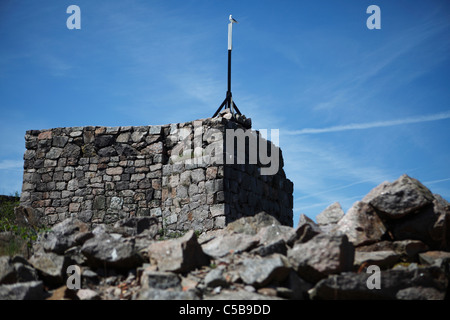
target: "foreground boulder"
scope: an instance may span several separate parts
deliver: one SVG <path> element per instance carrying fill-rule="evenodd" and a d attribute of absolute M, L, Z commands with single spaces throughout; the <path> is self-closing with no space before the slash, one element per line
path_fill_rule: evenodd
<path fill-rule="evenodd" d="M 310 292 L 310 298 L 315 299 L 376 299 L 429 300 L 442 300 L 445 296 L 448 284 L 448 280 L 445 276 L 444 272 L 439 267 L 430 267 L 420 268 L 414 265 L 410 267 L 381 271 L 379 279 L 379 287 L 368 285 L 368 282 L 373 283 L 371 273 L 353 273 L 349 272 L 331 276 L 320 281 Z"/>
<path fill-rule="evenodd" d="M 109 267 L 117 269 L 127 269 L 139 266 L 143 261 L 143 259 L 137 251 L 133 241 L 129 241 L 121 237 L 118 238 L 106 233 L 102 233 L 90 239 L 83 244 L 81 251 L 88 260 L 88 264 L 95 267 Z"/>
<path fill-rule="evenodd" d="M 429 247 L 422 242 L 418 240 L 411 240 L 389 241 L 385 240 L 369 245 L 356 247 L 356 251 L 365 252 L 389 251 L 393 251 L 401 257 L 402 261 L 416 261 L 419 253 L 428 251 Z"/>
<path fill-rule="evenodd" d="M 314 221 L 303 214 L 301 214 L 299 220 L 298 225 L 295 231 L 296 236 L 295 239 L 291 239 L 289 243 L 303 243 L 308 241 L 318 234 L 322 233 L 322 230 Z"/>
<path fill-rule="evenodd" d="M 151 263 L 156 264 L 160 271 L 180 272 L 181 273 L 190 271 L 198 267 L 200 267 L 209 263 L 209 259 L 203 251 L 201 246 L 198 243 L 195 233 L 191 230 L 182 237 L 177 239 L 163 241 L 152 244 L 148 247 L 148 255 Z"/>
<path fill-rule="evenodd" d="M 54 226 L 52 229 L 44 234 L 40 242 L 42 245 L 45 251 L 60 254 L 64 253 L 65 250 L 76 245 L 81 244 L 93 235 L 88 231 L 88 225 L 81 221 L 75 218 L 69 218 Z"/>
<path fill-rule="evenodd" d="M 316 219 L 317 223 L 324 232 L 328 232 L 335 227 L 335 226 L 341 219 L 344 215 L 344 212 L 341 206 L 337 201 L 329 206 L 323 211 L 316 216 Z"/>
<path fill-rule="evenodd" d="M 362 200 L 355 203 L 337 224 L 333 231 L 344 232 L 355 246 L 367 245 L 389 239 L 394 241 L 405 240 L 420 240 L 432 249 L 441 250 L 448 250 L 450 242 L 450 204 L 444 199 L 438 195 L 434 195 L 419 181 L 403 174 L 399 179 L 391 183 L 385 182 L 373 189 Z"/>
<path fill-rule="evenodd" d="M 43 281 L 32 281 L 30 282 L 21 282 L 12 284 L 4 285 L 0 285 L 0 300 L 42 300 L 46 298 L 49 294 L 44 290 Z"/>
<path fill-rule="evenodd" d="M 124 219 L 117 221 L 114 225 L 114 232 L 119 233 L 125 236 L 132 236 L 139 235 L 145 233 L 151 238 L 153 238 L 157 235 L 158 231 L 158 223 L 156 218 L 152 217 L 132 217 Z"/>
<path fill-rule="evenodd" d="M 250 235 L 254 235 L 258 233 L 262 228 L 269 226 L 281 225 L 279 221 L 271 215 L 267 214 L 267 213 L 263 211 L 253 216 L 245 217 L 239 219 L 232 222 L 227 225 L 226 230 L 231 232 L 238 233 L 242 233 Z"/>
<path fill-rule="evenodd" d="M 337 235 L 319 234 L 306 243 L 297 243 L 292 249 L 288 251 L 288 255 L 289 261 L 294 268 L 301 277 L 312 282 L 316 282 L 326 277 L 331 274 L 334 274 L 352 270 L 354 258 L 354 247 L 348 240 L 347 235 Z"/>
<path fill-rule="evenodd" d="M 32 256 L 29 261 L 37 271 L 39 274 L 41 279 L 48 285 L 52 287 L 55 287 L 63 284 L 65 280 L 67 267 L 70 265 L 70 261 L 68 257 L 50 252 L 39 251 Z"/>
<path fill-rule="evenodd" d="M 423 185 L 419 181 L 405 174 L 392 183 L 384 183 L 375 189 L 365 197 L 362 201 L 368 202 L 372 206 L 379 212 L 388 218 L 397 219 L 403 217 L 408 214 L 418 210 L 432 203 L 434 198 L 430 190 Z"/>
<path fill-rule="evenodd" d="M 356 246 L 365 245 L 376 242 L 381 241 L 387 230 L 384 224 L 375 211 L 370 205 L 364 202 L 358 201 L 351 207 L 347 213 L 337 224 L 333 231 L 345 233 L 351 242 Z"/>
<path fill-rule="evenodd" d="M 229 254 L 239 253 L 247 251 L 255 247 L 258 242 L 255 238 L 256 237 L 245 234 L 223 234 L 223 233 L 213 237 L 211 240 L 210 240 L 202 244 L 202 250 L 209 256 L 214 258 L 218 258 L 223 257 Z"/>
<path fill-rule="evenodd" d="M 280 282 L 286 279 L 290 271 L 289 266 L 287 259 L 283 255 L 275 254 L 271 256 L 264 259 L 253 258 L 245 259 L 242 264 L 242 268 L 240 272 L 240 276 L 244 282 L 253 286 L 257 288 L 262 287 L 268 284 L 275 281 Z"/>

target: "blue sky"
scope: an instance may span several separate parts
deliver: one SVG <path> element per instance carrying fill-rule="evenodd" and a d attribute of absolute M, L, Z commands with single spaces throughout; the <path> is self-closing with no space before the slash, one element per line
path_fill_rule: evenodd
<path fill-rule="evenodd" d="M 184 122 L 212 116 L 224 98 L 226 91 L 228 14 L 232 14 L 239 22 L 233 29 L 232 88 L 234 101 L 245 115 L 252 118 L 254 129 L 279 129 L 287 176 L 294 182 L 294 225 L 302 212 L 313 218 L 332 202 L 339 201 L 345 211 L 377 185 L 386 180 L 393 181 L 404 173 L 418 179 L 433 191 L 450 200 L 450 5 L 449 1 L 359 0 L 278 1 L 272 0 L 221 1 L 215 0 L 176 1 L 60 0 L 0 0 L 0 194 L 10 194 L 21 190 L 25 130 L 57 127 L 95 125 L 111 126 L 134 125 L 152 125 Z M 81 8 L 81 30 L 68 30 L 66 8 L 73 3 Z M 381 30 L 369 30 L 366 25 L 368 5 L 377 4 L 381 10 Z"/>

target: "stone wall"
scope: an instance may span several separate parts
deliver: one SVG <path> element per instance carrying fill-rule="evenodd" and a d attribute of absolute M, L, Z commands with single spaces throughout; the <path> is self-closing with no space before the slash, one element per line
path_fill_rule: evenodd
<path fill-rule="evenodd" d="M 122 127 L 97 127 L 92 126 L 26 131 L 26 151 L 24 155 L 24 171 L 21 206 L 31 208 L 42 224 L 50 226 L 69 217 L 76 217 L 92 226 L 103 223 L 109 224 L 131 216 L 147 216 L 156 217 L 164 230 L 195 230 L 204 231 L 222 227 L 239 217 L 253 215 L 263 210 L 274 216 L 283 224 L 292 225 L 293 185 L 285 176 L 281 160 L 277 173 L 273 175 L 261 175 L 262 164 L 246 161 L 242 164 L 226 163 L 225 129 L 240 129 L 249 134 L 249 130 L 231 118 L 222 115 L 216 118 L 199 120 L 183 123 L 158 126 Z M 248 161 L 248 149 L 244 156 Z M 250 133 L 259 135 L 255 130 Z"/>

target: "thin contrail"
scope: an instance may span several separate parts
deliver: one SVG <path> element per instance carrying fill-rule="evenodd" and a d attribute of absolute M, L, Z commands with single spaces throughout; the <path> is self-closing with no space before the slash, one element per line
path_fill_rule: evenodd
<path fill-rule="evenodd" d="M 447 179 L 443 179 L 437 180 L 429 181 L 422 183 L 425 185 L 433 184 L 447 181 L 450 181 L 450 178 L 445 178 Z"/>
<path fill-rule="evenodd" d="M 285 134 L 292 135 L 297 135 L 316 134 L 334 132 L 344 131 L 351 130 L 358 130 L 374 128 L 393 126 L 400 125 L 433 121 L 448 119 L 450 119 L 450 110 L 445 112 L 431 115 L 420 116 L 416 117 L 411 117 L 402 119 L 394 120 L 383 121 L 364 123 L 356 123 L 345 125 L 334 126 L 325 128 L 307 128 L 299 130 L 290 131 L 286 131 Z"/>

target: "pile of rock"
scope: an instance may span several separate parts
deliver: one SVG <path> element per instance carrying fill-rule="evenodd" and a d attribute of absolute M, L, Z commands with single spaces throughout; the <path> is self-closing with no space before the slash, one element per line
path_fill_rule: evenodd
<path fill-rule="evenodd" d="M 72 217 L 55 226 L 35 243 L 31 259 L 0 257 L 0 299 L 235 299 L 444 299 L 449 297 L 448 283 L 450 266 L 449 238 L 450 204 L 439 196 L 433 194 L 418 181 L 405 175 L 394 182 L 381 184 L 344 214 L 337 203 L 318 215 L 317 224 L 302 214 L 297 228 L 282 225 L 272 216 L 262 212 L 254 216 L 239 219 L 218 230 L 210 231 L 197 235 L 193 230 L 176 239 L 162 239 L 156 219 L 151 217 L 134 217 L 121 220 L 112 226 L 100 225 L 90 231 L 86 224 Z M 67 269 L 70 264 L 81 268 L 81 289 L 73 290 L 67 289 Z"/>

